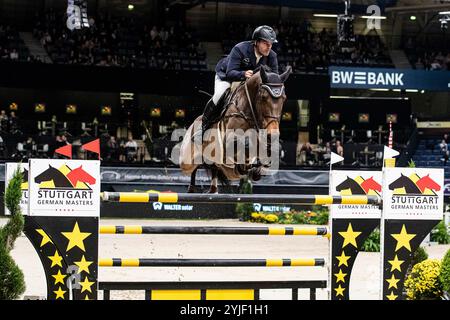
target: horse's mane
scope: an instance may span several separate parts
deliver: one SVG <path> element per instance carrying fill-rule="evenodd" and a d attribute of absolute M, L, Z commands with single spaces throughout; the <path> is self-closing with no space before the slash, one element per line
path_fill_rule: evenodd
<path fill-rule="evenodd" d="M 272 70 L 269 66 L 265 65 L 261 65 L 259 66 L 255 69 L 254 70 L 253 72 L 256 73 L 260 71 L 261 69 L 265 69 L 263 70 L 270 73 L 272 72 Z"/>

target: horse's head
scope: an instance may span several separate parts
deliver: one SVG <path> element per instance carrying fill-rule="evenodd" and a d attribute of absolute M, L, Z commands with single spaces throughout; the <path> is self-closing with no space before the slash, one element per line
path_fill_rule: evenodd
<path fill-rule="evenodd" d="M 408 178 L 402 174 L 401 174 L 400 178 L 399 178 L 394 181 L 388 186 L 389 190 L 393 190 L 399 188 L 405 187 L 406 183 L 409 178 Z"/>
<path fill-rule="evenodd" d="M 435 190 L 436 191 L 440 191 L 441 187 L 441 186 L 432 179 L 430 178 L 429 174 L 426 176 L 417 181 L 418 188 L 419 187 L 423 193 L 425 189 Z"/>
<path fill-rule="evenodd" d="M 34 180 L 36 184 L 37 183 L 40 183 L 45 181 L 49 181 L 53 179 L 54 178 L 56 169 L 49 164 L 49 168 L 40 174 L 36 176 Z"/>
<path fill-rule="evenodd" d="M 351 178 L 347 176 L 347 179 L 346 179 L 340 183 L 340 184 L 336 186 L 336 191 L 341 191 L 347 189 L 351 188 L 350 187 L 350 181 L 352 180 Z"/>
<path fill-rule="evenodd" d="M 382 187 L 379 183 L 374 180 L 373 176 L 370 178 L 365 180 L 361 185 L 365 190 L 366 192 L 370 192 L 368 191 L 372 190 L 376 191 L 381 193 Z"/>
<path fill-rule="evenodd" d="M 258 123 L 259 129 L 266 129 L 268 134 L 279 134 L 279 129 L 283 105 L 286 98 L 284 87 L 284 83 L 288 78 L 293 69 L 289 66 L 284 73 L 280 75 L 271 72 L 264 67 L 261 67 L 259 71 L 249 80 L 249 86 L 253 85 L 256 94 L 255 97 L 255 111 Z"/>

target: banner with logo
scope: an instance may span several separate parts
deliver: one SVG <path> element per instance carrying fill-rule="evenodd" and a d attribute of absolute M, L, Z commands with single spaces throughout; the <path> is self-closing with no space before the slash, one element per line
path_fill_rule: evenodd
<path fill-rule="evenodd" d="M 384 186 L 385 193 L 383 202 L 385 208 L 384 219 L 402 219 L 425 220 L 442 220 L 444 209 L 443 199 L 444 181 L 444 173 L 443 169 L 394 168 L 388 168 L 385 173 Z"/>
<path fill-rule="evenodd" d="M 444 207 L 443 203 L 444 169 L 396 168 L 385 168 L 383 184 L 383 207 L 381 227 L 382 267 L 381 292 L 383 300 L 396 300 L 403 299 L 403 292 L 405 276 L 413 255 L 424 239 L 443 218 Z"/>
<path fill-rule="evenodd" d="M 18 167 L 18 165 L 22 174 L 22 185 L 21 183 L 22 197 L 20 203 L 20 208 L 23 215 L 28 215 L 28 163 L 6 163 L 5 168 L 6 169 L 5 176 L 5 193 L 9 183 Z M 5 215 L 10 215 L 9 211 L 5 204 Z"/>
<path fill-rule="evenodd" d="M 143 184 L 147 185 L 156 184 L 163 184 L 169 187 L 171 185 L 190 185 L 190 176 L 183 174 L 179 168 L 139 168 L 117 167 L 101 167 L 101 180 L 103 184 Z M 290 186 L 294 185 L 309 186 L 321 186 L 328 187 L 328 171 L 289 170 L 279 170 L 271 175 L 263 176 L 260 181 L 254 182 L 255 185 L 285 185 Z M 197 185 L 201 186 L 205 185 L 209 186 L 211 178 L 207 171 L 200 169 L 197 173 L 196 179 Z M 238 184 L 238 182 L 231 182 L 234 184 Z"/>
<path fill-rule="evenodd" d="M 342 196 L 377 196 L 381 198 L 382 194 L 382 171 L 332 171 L 332 177 L 330 186 L 331 190 L 331 195 Z M 330 208 L 330 213 L 333 218 L 364 219 L 381 219 L 381 211 L 378 205 L 341 205 L 335 205 Z"/>
<path fill-rule="evenodd" d="M 330 230 L 332 237 L 330 254 L 331 270 L 329 277 L 331 300 L 350 300 L 349 293 L 352 269 L 357 256 L 364 242 L 378 225 L 379 226 L 381 215 L 381 209 L 375 205 L 344 205 L 340 204 L 330 206 Z M 381 198 L 382 194 L 382 171 L 332 171 L 331 175 L 330 194 L 336 196 L 377 196 Z"/>
<path fill-rule="evenodd" d="M 100 161 L 65 160 L 31 159 L 29 162 L 29 209 L 30 215 L 41 216 L 85 216 L 98 217 L 100 205 Z"/>
<path fill-rule="evenodd" d="M 94 161 L 37 159 L 29 159 L 29 216 L 26 216 L 24 231 L 37 251 L 43 266 L 47 282 L 47 300 L 91 300 L 97 298 L 98 250 L 98 231 L 100 204 L 100 161 Z"/>
<path fill-rule="evenodd" d="M 330 67 L 329 72 L 331 84 L 331 88 L 339 88 L 370 89 L 374 88 L 383 89 L 409 89 L 435 91 L 450 91 L 450 72 L 446 71 L 434 72 L 419 70 L 395 69 L 362 68 L 342 67 Z"/>

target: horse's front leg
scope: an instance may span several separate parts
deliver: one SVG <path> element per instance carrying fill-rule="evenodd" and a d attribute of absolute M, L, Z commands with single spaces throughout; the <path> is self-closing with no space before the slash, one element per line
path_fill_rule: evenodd
<path fill-rule="evenodd" d="M 196 173 L 198 169 L 198 168 L 199 167 L 195 168 L 191 175 L 191 179 L 190 184 L 188 188 L 188 193 L 195 193 L 195 189 L 196 185 L 195 181 L 196 179 Z"/>
<path fill-rule="evenodd" d="M 218 168 L 215 168 L 215 167 L 211 169 L 211 175 L 212 175 L 211 180 L 210 191 L 209 189 L 208 193 L 218 193 Z"/>

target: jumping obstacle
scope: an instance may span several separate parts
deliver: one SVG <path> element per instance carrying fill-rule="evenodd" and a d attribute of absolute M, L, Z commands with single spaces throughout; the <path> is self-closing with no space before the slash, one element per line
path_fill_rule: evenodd
<path fill-rule="evenodd" d="M 150 202 L 173 203 L 208 203 L 212 204 L 217 203 L 259 203 L 282 204 L 315 205 L 333 205 L 337 204 L 350 205 L 365 205 L 369 204 L 376 205 L 381 205 L 381 198 L 377 196 L 338 196 L 316 195 L 279 195 L 257 194 L 203 194 L 181 193 L 170 193 L 166 192 L 156 193 L 113 192 L 102 192 L 100 200 L 108 202 L 133 203 L 146 203 Z"/>
<path fill-rule="evenodd" d="M 110 300 L 110 291 L 145 291 L 145 300 L 176 300 L 180 299 L 195 300 L 217 300 L 221 299 L 234 300 L 260 300 L 260 290 L 269 289 L 291 289 L 291 300 L 298 300 L 299 289 L 309 289 L 309 300 L 316 300 L 316 289 L 325 289 L 328 281 L 322 280 L 304 281 L 234 281 L 225 282 L 221 281 L 171 282 L 99 282 L 98 288 L 103 291 L 103 300 Z M 209 235 L 255 235 L 278 236 L 329 236 L 329 231 L 327 227 L 219 227 L 141 226 L 137 225 L 119 226 L 104 225 L 99 227 L 99 234 L 139 235 L 144 234 L 186 234 Z M 321 267 L 325 266 L 325 260 L 321 258 L 311 259 L 131 259 L 111 258 L 109 259 L 99 259 L 99 267 Z"/>
<path fill-rule="evenodd" d="M 102 234 L 195 234 L 224 235 L 270 235 L 293 236 L 302 235 L 306 236 L 313 235 L 329 235 L 328 227 L 182 227 L 160 226 L 141 226 L 137 225 L 119 226 L 99 226 L 99 233 Z"/>
<path fill-rule="evenodd" d="M 136 283 L 102 283 L 97 280 L 98 267 L 191 266 L 195 267 L 206 266 L 253 266 L 257 267 L 278 266 L 325 266 L 324 259 L 133 259 L 110 258 L 98 260 L 98 234 L 151 234 L 167 232 L 171 234 L 208 234 L 329 235 L 329 230 L 299 231 L 294 228 L 260 228 L 253 231 L 246 229 L 219 228 L 215 234 L 213 228 L 173 227 L 107 226 L 99 231 L 99 201 L 138 203 L 158 202 L 165 203 L 253 203 L 319 205 L 339 205 L 332 208 L 330 215 L 331 244 L 328 277 L 330 299 L 349 300 L 350 281 L 353 264 L 364 240 L 377 225 L 381 225 L 382 271 L 380 299 L 402 299 L 405 274 L 413 253 L 435 225 L 442 220 L 443 204 L 443 170 L 408 168 L 384 168 L 382 182 L 372 173 L 336 171 L 332 175 L 330 191 L 334 196 L 316 195 L 255 195 L 159 193 L 127 193 L 105 192 L 100 194 L 99 161 L 30 159 L 29 182 L 29 215 L 25 220 L 25 232 L 38 253 L 46 274 L 48 299 L 97 299 L 97 289 L 114 290 L 127 287 L 139 287 L 146 291 L 146 296 L 153 299 L 176 298 L 194 298 L 185 294 L 195 293 L 195 298 L 215 299 L 235 297 L 246 299 L 255 299 L 259 297 L 258 288 L 249 288 L 252 282 L 230 282 L 217 289 L 211 284 L 174 282 L 169 285 L 142 282 L 150 287 L 145 288 Z M 48 181 L 61 174 L 74 183 L 72 188 L 51 184 L 57 191 L 57 199 L 53 198 L 55 193 L 38 191 L 49 189 Z M 291 287 L 295 297 L 294 289 L 302 287 L 297 281 L 287 281 L 281 288 Z M 280 281 L 260 283 L 260 287 L 279 288 Z M 405 201 L 413 202 L 413 208 L 404 208 Z M 401 261 L 402 265 L 392 265 L 392 261 Z M 315 287 L 324 287 L 323 283 L 316 282 Z M 68 278 L 65 282 L 61 280 L 63 276 Z M 383 190 L 383 204 L 380 197 Z M 372 210 L 382 208 L 378 213 Z M 412 185 L 418 188 L 407 189 Z"/>
<path fill-rule="evenodd" d="M 99 282 L 99 290 L 103 290 L 103 300 L 110 300 L 110 291 L 145 291 L 145 300 L 215 300 L 223 299 L 232 300 L 260 300 L 260 289 L 291 289 L 291 300 L 298 300 L 298 289 L 309 289 L 309 296 L 310 300 L 316 300 L 316 289 L 323 289 L 327 287 L 327 281 L 241 281 L 237 282 L 223 281 L 198 281 L 194 282 Z M 243 288 L 253 288 L 251 289 L 241 289 Z"/>
<path fill-rule="evenodd" d="M 290 267 L 313 266 L 325 266 L 325 260 L 320 258 L 308 259 L 303 258 L 291 259 L 151 259 L 143 258 L 133 259 L 111 258 L 106 259 L 99 259 L 99 266 L 102 267 Z"/>

